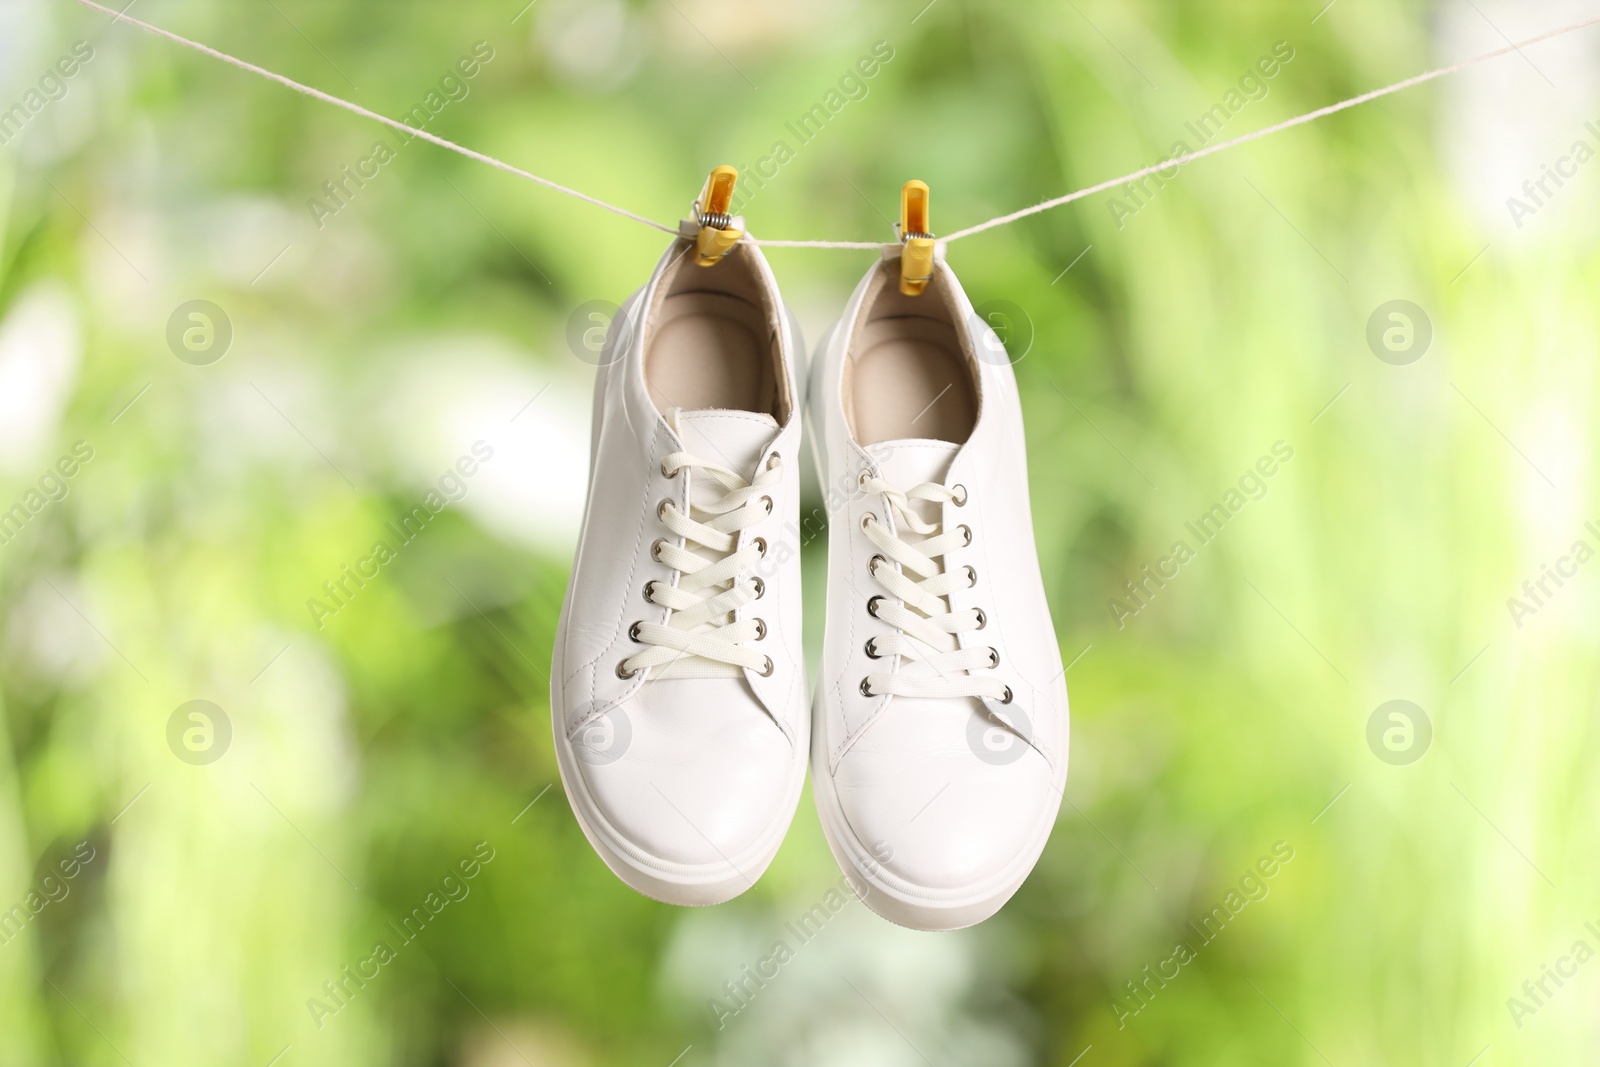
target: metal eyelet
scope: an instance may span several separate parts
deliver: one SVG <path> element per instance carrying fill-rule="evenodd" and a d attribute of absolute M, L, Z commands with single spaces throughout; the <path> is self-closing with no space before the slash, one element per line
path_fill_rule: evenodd
<path fill-rule="evenodd" d="M 777 469 L 781 467 L 781 454 L 774 452 L 769 458 L 766 465 L 768 469 Z"/>
<path fill-rule="evenodd" d="M 664 459 L 660 465 L 660 471 L 663 477 L 670 479 L 675 477 L 676 472 L 668 470 L 665 460 Z"/>
<path fill-rule="evenodd" d="M 764 621 L 760 618 L 756 618 L 752 621 L 756 622 L 757 628 L 756 641 L 764 640 L 767 635 L 767 627 Z"/>
<path fill-rule="evenodd" d="M 965 569 L 968 577 L 968 588 L 976 587 L 977 582 L 977 573 L 974 567 L 970 565 L 965 565 Z"/>
<path fill-rule="evenodd" d="M 657 510 L 658 519 L 664 522 L 666 521 L 666 510 L 672 501 L 664 499 L 659 504 Z"/>
<path fill-rule="evenodd" d="M 867 513 L 862 518 L 860 523 L 861 527 L 864 531 L 868 529 L 868 524 L 877 522 L 875 514 Z"/>
<path fill-rule="evenodd" d="M 864 645 L 864 651 L 868 658 L 875 660 L 881 658 L 875 649 L 875 638 L 869 638 Z"/>
<path fill-rule="evenodd" d="M 959 490 L 959 496 L 954 498 L 952 501 L 956 507 L 963 507 L 967 503 L 968 497 L 968 492 L 965 486 L 959 483 L 949 488 L 953 495 Z"/>
<path fill-rule="evenodd" d="M 639 673 L 636 669 L 632 671 L 625 669 L 626 660 L 619 662 L 616 669 L 617 678 L 625 679 L 630 679 Z"/>
<path fill-rule="evenodd" d="M 749 580 L 754 584 L 756 591 L 754 599 L 759 600 L 764 596 L 765 586 L 764 582 L 759 576 L 754 576 Z"/>
<path fill-rule="evenodd" d="M 875 694 L 870 690 L 869 680 L 864 677 L 861 682 L 859 688 L 860 693 L 865 697 L 872 698 Z"/>
<path fill-rule="evenodd" d="M 989 669 L 993 669 L 998 668 L 1000 661 L 1000 655 L 997 649 L 991 646 L 988 650 L 990 654 L 990 658 Z"/>
<path fill-rule="evenodd" d="M 875 595 L 868 600 L 867 605 L 868 614 L 874 618 L 878 618 L 877 609 L 877 605 L 885 599 L 883 596 Z"/>
<path fill-rule="evenodd" d="M 774 673 L 775 667 L 774 662 L 770 656 L 765 658 L 765 665 L 763 671 L 756 672 L 763 677 L 769 677 Z"/>
<path fill-rule="evenodd" d="M 976 629 L 981 630 L 985 628 L 987 623 L 987 616 L 980 607 L 972 609 L 976 612 L 978 623 Z"/>
<path fill-rule="evenodd" d="M 1005 688 L 1005 694 L 1000 703 L 1010 705 L 1013 700 L 1013 693 L 1008 684 Z"/>
<path fill-rule="evenodd" d="M 871 477 L 871 471 L 864 468 L 859 472 L 857 482 L 858 490 L 864 490 L 866 481 Z"/>
<path fill-rule="evenodd" d="M 630 639 L 637 643 L 641 643 L 640 628 L 643 624 L 642 621 L 636 621 L 630 627 L 628 632 Z"/>
<path fill-rule="evenodd" d="M 879 564 L 887 565 L 888 562 L 886 558 L 880 554 L 875 554 L 869 561 L 868 567 L 869 575 L 876 577 L 876 569 Z"/>
<path fill-rule="evenodd" d="M 655 604 L 652 591 L 657 583 L 654 579 L 645 583 L 643 591 L 643 596 L 646 602 L 651 604 Z"/>
<path fill-rule="evenodd" d="M 752 543 L 759 547 L 760 557 L 763 558 L 767 555 L 768 548 L 768 544 L 765 538 L 759 536 L 752 539 Z"/>
<path fill-rule="evenodd" d="M 760 500 L 764 507 L 767 514 L 769 515 L 773 512 L 774 506 L 773 499 L 769 496 L 764 496 L 760 498 Z"/>
<path fill-rule="evenodd" d="M 964 538 L 964 547 L 971 545 L 973 538 L 971 528 L 965 524 L 962 524 L 957 527 L 963 534 Z"/>
<path fill-rule="evenodd" d="M 664 539 L 657 539 L 653 544 L 651 550 L 651 555 L 654 560 L 661 561 L 661 552 L 667 543 Z"/>

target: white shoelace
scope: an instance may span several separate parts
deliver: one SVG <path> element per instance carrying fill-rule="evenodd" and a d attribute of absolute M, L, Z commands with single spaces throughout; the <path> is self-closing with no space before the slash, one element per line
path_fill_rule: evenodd
<path fill-rule="evenodd" d="M 685 541 L 683 547 L 659 539 L 652 548 L 654 558 L 678 572 L 675 584 L 654 580 L 646 587 L 646 598 L 669 611 L 665 624 L 637 622 L 630 628 L 630 638 L 648 647 L 618 664 L 617 673 L 625 679 L 648 669 L 649 679 L 741 677 L 747 669 L 767 676 L 773 669 L 772 659 L 744 645 L 765 638 L 766 624 L 756 617 L 733 621 L 732 612 L 764 594 L 762 579 L 743 574 L 767 553 L 766 541 L 757 537 L 736 551 L 738 532 L 768 517 L 773 501 L 762 491 L 782 480 L 780 459 L 775 453 L 751 483 L 729 470 L 682 450 L 666 456 L 661 466 L 668 478 L 688 470 L 688 514 L 671 501 L 663 501 L 657 513 L 670 531 Z M 717 499 L 706 499 L 694 482 L 698 475 L 727 491 Z M 705 556 L 690 549 L 693 545 L 705 551 Z"/>
<path fill-rule="evenodd" d="M 1012 690 L 997 678 L 971 672 L 998 666 L 998 651 L 984 647 L 959 648 L 957 634 L 983 628 L 988 621 L 979 607 L 952 613 L 945 596 L 953 590 L 976 586 L 977 574 L 971 566 L 948 572 L 939 557 L 972 541 L 971 529 L 964 524 L 945 532 L 940 523 L 926 521 L 913 509 L 913 500 L 965 505 L 967 495 L 930 481 L 903 492 L 882 478 L 863 477 L 861 489 L 885 497 L 896 528 L 919 536 L 913 544 L 896 536 L 873 514 L 863 520 L 864 533 L 882 551 L 869 562 L 870 575 L 896 600 L 873 596 L 867 610 L 899 632 L 867 642 L 867 655 L 879 659 L 898 656 L 904 661 L 897 670 L 871 673 L 861 683 L 862 694 L 936 698 L 979 697 L 1011 702 Z"/>

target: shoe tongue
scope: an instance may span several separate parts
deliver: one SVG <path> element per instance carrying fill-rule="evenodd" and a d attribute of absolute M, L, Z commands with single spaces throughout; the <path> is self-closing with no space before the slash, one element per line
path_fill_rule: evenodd
<path fill-rule="evenodd" d="M 676 413 L 676 426 L 679 437 L 685 449 L 707 462 L 726 467 L 745 479 L 751 477 L 762 454 L 778 432 L 778 425 L 772 417 L 765 414 L 736 410 L 712 409 L 688 411 L 679 409 Z"/>
<path fill-rule="evenodd" d="M 866 450 L 877 462 L 884 478 L 903 492 L 926 482 L 943 484 L 953 459 L 962 447 L 955 443 L 940 440 L 912 438 L 887 441 L 867 446 Z"/>

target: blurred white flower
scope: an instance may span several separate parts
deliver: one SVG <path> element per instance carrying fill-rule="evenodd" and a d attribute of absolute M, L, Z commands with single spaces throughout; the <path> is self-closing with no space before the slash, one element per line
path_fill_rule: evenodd
<path fill-rule="evenodd" d="M 32 478 L 51 457 L 62 413 L 71 395 L 83 351 L 78 317 L 65 287 L 56 281 L 37 283 L 20 296 L 0 323 L 0 472 Z"/>
<path fill-rule="evenodd" d="M 576 87 L 602 91 L 619 87 L 627 83 L 638 69 L 643 53 L 643 40 L 641 30 L 628 6 L 618 0 L 600 0 L 586 3 L 575 0 L 548 0 L 539 6 L 533 29 L 534 41 L 543 51 L 552 71 L 562 80 Z"/>
<path fill-rule="evenodd" d="M 1570 239 L 1572 226 L 1592 227 L 1591 216 L 1578 206 L 1600 178 L 1600 172 L 1577 171 L 1577 181 L 1588 188 L 1560 196 L 1547 171 L 1570 153 L 1576 141 L 1586 140 L 1591 151 L 1600 148 L 1600 140 L 1589 125 L 1600 119 L 1600 109 L 1593 106 L 1600 70 L 1590 36 L 1575 33 L 1501 58 L 1446 81 L 1445 142 L 1453 179 L 1485 228 L 1484 240 L 1505 238 L 1507 248 Z M 1505 0 L 1453 0 L 1441 5 L 1437 33 L 1439 64 L 1477 54 L 1574 21 L 1591 12 L 1583 0 L 1548 0 L 1534 5 Z M 1561 219 L 1556 225 L 1535 226 L 1527 209 L 1543 215 L 1539 222 Z M 1508 202 L 1514 198 L 1522 203 L 1514 212 Z M 1536 191 L 1541 178 L 1546 179 L 1543 193 Z M 1531 196 L 1523 184 L 1535 183 Z"/>
<path fill-rule="evenodd" d="M 442 337 L 421 343 L 421 352 L 376 361 L 384 373 L 383 406 L 377 414 L 376 439 L 384 440 L 403 477 L 421 494 L 434 486 L 442 474 L 480 439 L 493 449 L 493 458 L 479 467 L 458 507 L 508 542 L 568 555 L 577 536 L 586 494 L 590 403 L 585 382 L 570 368 L 558 366 L 559 374 L 495 343 L 478 338 Z"/>
<path fill-rule="evenodd" d="M 73 606 L 85 604 L 85 594 L 72 575 L 58 572 L 32 581 L 16 600 L 2 629 L 6 636 L 2 652 L 7 667 L 20 670 L 23 675 L 68 689 L 86 688 L 114 653 Z"/>

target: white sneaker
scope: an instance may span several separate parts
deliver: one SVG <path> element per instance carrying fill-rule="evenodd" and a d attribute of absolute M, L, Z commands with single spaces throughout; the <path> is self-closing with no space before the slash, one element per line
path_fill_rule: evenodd
<path fill-rule="evenodd" d="M 762 254 L 743 242 L 712 266 L 697 266 L 692 223 L 668 249 L 649 282 L 611 324 L 596 380 L 588 504 L 554 648 L 551 703 L 556 752 L 569 801 L 591 845 L 622 881 L 649 897 L 680 905 L 712 905 L 742 893 L 768 867 L 791 821 L 804 780 L 810 726 L 802 651 L 798 540 L 800 401 L 793 359 L 801 349 Z"/>
<path fill-rule="evenodd" d="M 940 261 L 920 296 L 899 291 L 900 260 L 890 257 L 869 271 L 815 358 L 809 401 L 813 445 L 828 509 L 829 541 L 826 633 L 813 717 L 812 786 L 832 853 L 871 909 L 896 923 L 923 930 L 956 929 L 995 914 L 1027 878 L 1046 844 L 1061 803 L 1068 757 L 1068 705 L 1061 658 L 1042 587 L 1031 523 L 1021 411 L 1015 377 L 998 338 L 976 314 L 953 273 Z"/>

